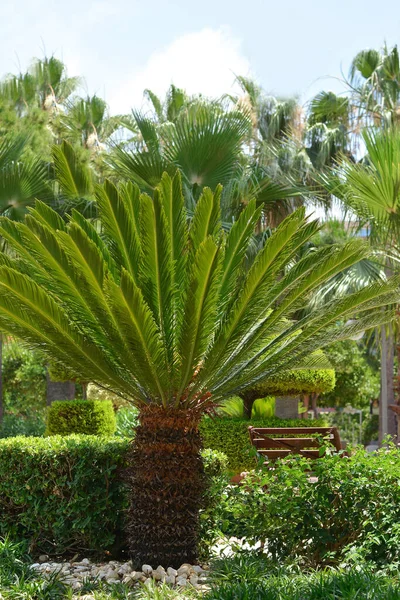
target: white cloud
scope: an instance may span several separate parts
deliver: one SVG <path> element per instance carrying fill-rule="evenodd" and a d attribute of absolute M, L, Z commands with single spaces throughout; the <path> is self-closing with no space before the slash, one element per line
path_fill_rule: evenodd
<path fill-rule="evenodd" d="M 108 98 L 112 112 L 127 112 L 133 107 L 140 107 L 143 103 L 143 92 L 147 87 L 157 94 L 163 97 L 171 83 L 183 88 L 190 94 L 202 93 L 207 96 L 216 97 L 228 92 L 233 92 L 233 87 L 235 75 L 249 75 L 249 62 L 241 52 L 241 40 L 233 36 L 231 30 L 225 26 L 218 29 L 206 28 L 200 31 L 186 34 L 178 38 L 163 50 L 153 53 L 143 67 L 138 69 L 129 75 L 126 83 L 120 86 L 116 92 Z"/>

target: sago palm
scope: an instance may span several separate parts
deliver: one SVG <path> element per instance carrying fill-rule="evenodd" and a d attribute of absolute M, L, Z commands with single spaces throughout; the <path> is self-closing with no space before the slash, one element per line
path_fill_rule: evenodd
<path fill-rule="evenodd" d="M 130 473 L 131 502 L 128 527 L 132 559 L 136 566 L 145 562 L 155 565 L 175 566 L 196 560 L 198 517 L 204 483 L 198 427 L 201 414 L 227 398 L 287 369 L 326 365 L 309 358 L 313 350 L 393 318 L 390 310 L 383 308 L 399 299 L 399 279 L 377 283 L 343 299 L 334 300 L 296 322 L 291 317 L 324 281 L 370 254 L 369 248 L 358 240 L 339 248 L 322 248 L 287 270 L 299 250 L 319 229 L 318 222 L 305 218 L 303 208 L 293 213 L 274 231 L 249 268 L 245 268 L 247 251 L 261 210 L 251 201 L 227 234 L 220 225 L 220 186 L 214 193 L 205 188 L 190 221 L 185 210 L 180 177 L 164 175 L 152 199 L 130 183 L 117 188 L 108 181 L 96 191 L 102 233 L 75 211 L 67 225 L 48 205 L 38 202 L 23 224 L 1 219 L 0 233 L 13 248 L 13 256 L 0 254 L 0 327 L 46 353 L 57 364 L 79 377 L 120 394 L 138 407 L 140 423 L 132 446 Z M 357 317 L 351 324 L 339 327 L 336 323 Z"/>

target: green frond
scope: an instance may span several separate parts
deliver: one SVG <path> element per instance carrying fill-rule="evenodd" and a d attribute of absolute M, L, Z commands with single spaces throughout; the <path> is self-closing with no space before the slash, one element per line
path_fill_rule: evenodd
<path fill-rule="evenodd" d="M 220 279 L 222 264 L 221 250 L 212 236 L 208 236 L 197 249 L 190 280 L 184 315 L 181 339 L 180 352 L 182 359 L 179 396 L 187 387 L 200 366 L 201 360 L 216 332 L 217 314 L 220 288 Z"/>
<path fill-rule="evenodd" d="M 93 188 L 92 179 L 89 167 L 85 165 L 79 159 L 73 148 L 68 142 L 64 141 L 60 146 L 53 146 L 52 152 L 55 172 L 57 180 L 65 197 L 71 200 L 74 200 L 90 196 L 93 192 Z"/>
<path fill-rule="evenodd" d="M 202 194 L 196 205 L 190 228 L 190 238 L 194 252 L 196 251 L 208 236 L 218 236 L 221 230 L 220 200 L 222 189 L 219 185 L 214 193 L 208 188 L 204 189 Z"/>
<path fill-rule="evenodd" d="M 100 219 L 106 235 L 109 241 L 111 253 L 115 261 L 120 262 L 125 269 L 130 273 L 136 283 L 138 279 L 139 262 L 140 252 L 140 244 L 137 227 L 138 223 L 139 191 L 137 187 L 129 185 L 119 190 L 110 182 L 107 180 L 103 186 L 97 186 L 96 191 L 96 198 L 99 210 Z"/>

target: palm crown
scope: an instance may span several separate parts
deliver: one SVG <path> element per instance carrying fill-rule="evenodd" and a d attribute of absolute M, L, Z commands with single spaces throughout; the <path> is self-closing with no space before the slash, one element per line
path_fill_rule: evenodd
<path fill-rule="evenodd" d="M 398 281 L 378 282 L 343 299 L 335 300 L 297 321 L 289 319 L 306 301 L 310 294 L 325 281 L 369 254 L 368 247 L 356 240 L 338 248 L 322 248 L 289 268 L 299 247 L 314 235 L 320 225 L 305 218 L 303 208 L 290 215 L 269 238 L 249 269 L 244 268 L 246 255 L 260 211 L 251 201 L 227 235 L 222 229 L 219 212 L 221 188 L 204 190 L 190 222 L 185 211 L 179 174 L 172 177 L 165 174 L 152 199 L 130 183 L 118 188 L 108 182 L 96 190 L 102 231 L 75 211 L 67 225 L 52 209 L 39 201 L 22 224 L 2 218 L 0 232 L 12 247 L 12 256 L 1 255 L 0 280 L 0 327 L 48 353 L 56 363 L 69 368 L 74 375 L 112 389 L 142 406 L 154 403 L 167 407 L 198 408 L 220 400 L 230 394 L 239 392 L 286 369 L 310 365 L 309 354 L 315 349 L 392 318 L 380 308 L 398 300 Z M 338 328 L 337 323 L 356 315 L 358 322 Z"/>

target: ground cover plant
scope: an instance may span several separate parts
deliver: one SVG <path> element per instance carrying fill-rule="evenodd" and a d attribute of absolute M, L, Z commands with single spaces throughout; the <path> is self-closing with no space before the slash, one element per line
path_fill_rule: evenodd
<path fill-rule="evenodd" d="M 206 188 L 197 203 L 191 220 L 187 219 L 179 173 L 172 178 L 165 174 L 152 199 L 130 183 L 116 187 L 108 181 L 96 191 L 103 236 L 75 210 L 67 225 L 51 208 L 39 202 L 21 224 L 2 217 L 0 232 L 15 254 L 1 254 L 0 281 L 0 327 L 47 353 L 55 365 L 85 382 L 90 380 L 125 397 L 140 408 L 139 423 L 132 446 L 130 480 L 132 500 L 129 515 L 130 552 L 135 563 L 155 562 L 173 566 L 197 560 L 198 516 L 204 485 L 203 465 L 199 454 L 201 443 L 198 427 L 202 413 L 227 398 L 288 369 L 327 366 L 323 358 L 312 354 L 316 349 L 392 319 L 392 310 L 383 308 L 398 301 L 398 279 L 378 283 L 328 304 L 296 321 L 291 316 L 306 302 L 312 291 L 337 273 L 371 254 L 369 246 L 358 240 L 341 247 L 321 249 L 293 264 L 298 249 L 316 234 L 320 223 L 307 219 L 303 208 L 293 213 L 273 232 L 248 269 L 245 259 L 260 212 L 252 200 L 226 235 L 220 217 L 220 187 L 214 193 Z M 337 326 L 350 319 L 351 324 Z"/>

